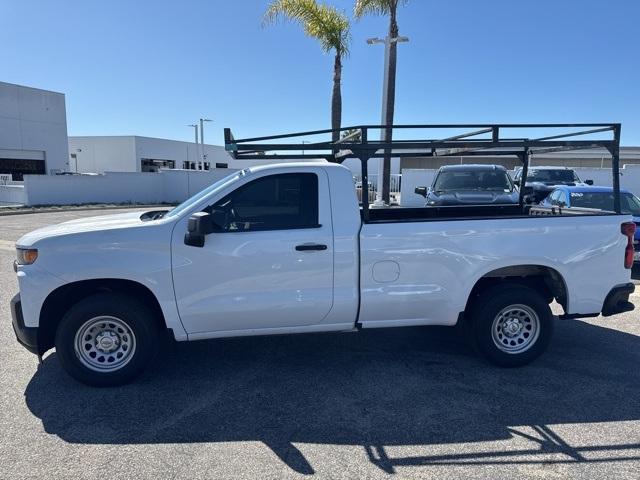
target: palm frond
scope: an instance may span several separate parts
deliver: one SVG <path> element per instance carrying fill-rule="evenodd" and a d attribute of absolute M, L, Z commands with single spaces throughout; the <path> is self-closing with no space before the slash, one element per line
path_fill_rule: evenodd
<path fill-rule="evenodd" d="M 389 15 L 392 10 L 396 10 L 398 7 L 405 6 L 408 2 L 408 0 L 356 0 L 354 7 L 354 16 L 358 19 L 368 15 L 378 15 L 380 16 Z"/>
<path fill-rule="evenodd" d="M 348 18 L 334 7 L 323 4 L 319 4 L 314 0 L 275 0 L 268 7 L 263 18 L 263 26 L 275 23 L 281 20 L 295 22 L 301 25 L 306 35 L 318 40 L 324 52 L 334 50 L 341 56 L 349 55 L 350 29 Z"/>

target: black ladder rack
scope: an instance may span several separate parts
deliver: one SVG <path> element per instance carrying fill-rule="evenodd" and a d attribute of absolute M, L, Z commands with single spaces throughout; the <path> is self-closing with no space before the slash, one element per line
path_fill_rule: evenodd
<path fill-rule="evenodd" d="M 347 159 L 357 159 L 361 161 L 362 183 L 362 207 L 364 220 L 369 221 L 368 182 L 368 159 L 383 158 L 387 153 L 396 158 L 450 156 L 475 156 L 482 155 L 518 157 L 523 164 L 522 181 L 520 192 L 520 205 L 523 206 L 524 188 L 531 154 L 599 148 L 605 148 L 611 155 L 615 213 L 621 213 L 619 159 L 621 123 L 578 123 L 573 124 L 442 124 L 420 125 L 360 125 L 340 128 L 336 130 L 328 129 L 240 139 L 236 139 L 229 128 L 224 128 L 225 148 L 235 159 L 269 160 L 322 159 L 335 163 L 341 163 Z M 386 141 L 370 139 L 372 131 L 379 132 L 391 128 L 392 136 L 396 137 L 409 130 L 419 132 L 418 138 Z M 526 139 L 519 135 L 507 135 L 505 131 L 542 131 L 545 135 Z M 440 130 L 450 130 L 461 132 L 442 138 L 432 138 Z M 308 142 L 301 139 L 316 136 L 327 137 L 327 140 Z M 345 137 L 335 142 L 330 139 L 337 133 Z"/>

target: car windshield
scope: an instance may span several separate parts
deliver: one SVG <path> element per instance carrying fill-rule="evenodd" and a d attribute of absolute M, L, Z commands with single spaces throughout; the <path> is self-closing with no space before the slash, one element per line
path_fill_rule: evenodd
<path fill-rule="evenodd" d="M 200 201 L 215 191 L 224 187 L 236 181 L 247 173 L 247 170 L 243 170 L 224 177 L 198 193 L 183 202 L 168 212 L 167 212 L 166 217 L 173 217 L 178 216 L 193 206 L 197 205 Z"/>
<path fill-rule="evenodd" d="M 569 169 L 533 169 L 528 171 L 527 180 L 539 182 L 567 182 L 571 183 L 576 182 L 580 182 L 580 180 L 575 172 Z"/>
<path fill-rule="evenodd" d="M 613 192 L 571 192 L 571 207 L 577 207 L 614 211 Z M 634 216 L 640 216 L 640 199 L 629 193 L 621 193 L 621 211 L 626 214 L 630 214 Z"/>
<path fill-rule="evenodd" d="M 497 191 L 511 192 L 513 188 L 512 184 L 506 172 L 502 170 L 446 170 L 439 173 L 433 187 L 434 191 L 439 192 L 466 190 Z"/>

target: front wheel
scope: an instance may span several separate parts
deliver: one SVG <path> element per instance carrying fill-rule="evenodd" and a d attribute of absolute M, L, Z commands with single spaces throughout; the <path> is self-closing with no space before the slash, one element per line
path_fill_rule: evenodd
<path fill-rule="evenodd" d="M 551 339 L 553 327 L 553 315 L 545 298 L 534 289 L 519 285 L 498 285 L 485 290 L 474 303 L 470 317 L 473 338 L 479 351 L 494 364 L 506 367 L 522 366 L 533 361 L 545 351 Z"/>
<path fill-rule="evenodd" d="M 132 380 L 146 367 L 155 354 L 160 336 L 152 313 L 145 305 L 130 297 L 116 293 L 99 293 L 86 298 L 74 305 L 63 317 L 57 330 L 55 342 L 57 355 L 65 371 L 77 380 L 88 385 L 101 387 L 122 385 Z"/>

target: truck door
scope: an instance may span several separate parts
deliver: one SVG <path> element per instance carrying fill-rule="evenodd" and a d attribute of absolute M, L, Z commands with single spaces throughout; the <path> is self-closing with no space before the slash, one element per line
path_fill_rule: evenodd
<path fill-rule="evenodd" d="M 327 174 L 320 169 L 309 168 L 297 173 L 268 174 L 249 181 L 206 208 L 216 212 L 216 218 L 224 217 L 222 230 L 206 236 L 204 248 L 184 245 L 185 222 L 178 223 L 173 233 L 172 258 L 175 293 L 180 316 L 187 333 L 196 333 L 304 326 L 320 323 L 329 312 L 333 302 L 333 236 Z"/>

